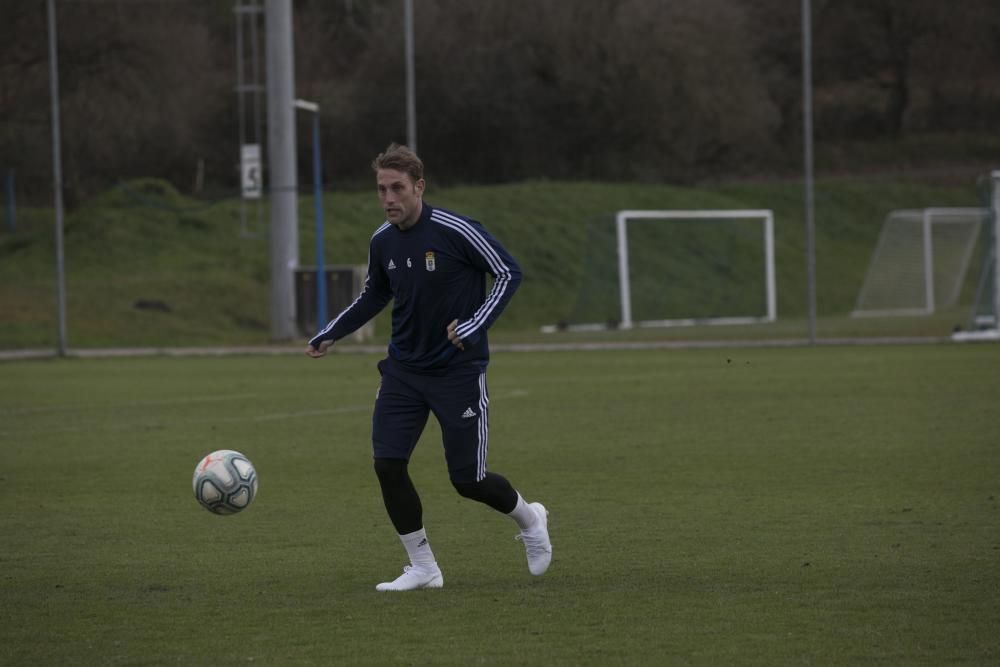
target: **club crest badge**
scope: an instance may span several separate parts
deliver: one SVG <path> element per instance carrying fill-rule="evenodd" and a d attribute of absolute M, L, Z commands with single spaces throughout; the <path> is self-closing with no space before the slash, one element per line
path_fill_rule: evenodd
<path fill-rule="evenodd" d="M 425 267 L 427 271 L 435 271 L 436 266 L 435 261 L 435 255 L 433 251 L 429 251 L 425 253 Z"/>

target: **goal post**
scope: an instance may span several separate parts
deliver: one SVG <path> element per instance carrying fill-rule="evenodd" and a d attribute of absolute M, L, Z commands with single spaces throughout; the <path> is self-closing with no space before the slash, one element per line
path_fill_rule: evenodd
<path fill-rule="evenodd" d="M 616 215 L 616 225 L 621 315 L 620 328 L 685 326 L 697 324 L 748 324 L 773 321 L 777 318 L 774 246 L 773 211 L 769 210 L 621 210 Z M 632 314 L 632 301 L 628 244 L 628 221 L 638 219 L 671 221 L 682 220 L 699 220 L 709 223 L 725 220 L 743 219 L 758 220 L 762 221 L 762 238 L 764 250 L 764 277 L 766 312 L 762 315 L 740 315 L 703 318 L 686 318 L 634 321 Z"/>
<path fill-rule="evenodd" d="M 774 218 L 772 210 L 627 210 L 588 225 L 578 297 L 566 322 L 542 327 L 542 332 L 602 330 L 707 325 L 752 324 L 776 321 L 777 313 L 774 230 Z"/>

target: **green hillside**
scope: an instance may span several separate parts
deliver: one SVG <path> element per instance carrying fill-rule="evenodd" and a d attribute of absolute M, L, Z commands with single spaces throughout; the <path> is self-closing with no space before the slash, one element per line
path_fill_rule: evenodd
<path fill-rule="evenodd" d="M 259 225 L 252 210 L 244 226 L 238 199 L 207 203 L 183 196 L 163 181 L 130 181 L 67 213 L 65 241 L 69 346 L 78 347 L 261 344 L 269 342 L 269 264 L 266 234 L 267 208 Z M 775 210 L 779 324 L 769 330 L 771 335 L 800 335 L 806 304 L 802 184 L 794 182 L 749 182 L 694 188 L 641 184 L 533 182 L 506 185 L 429 189 L 426 200 L 484 221 L 523 264 L 525 284 L 496 328 L 498 338 L 535 339 L 539 326 L 569 319 L 598 292 L 618 289 L 604 267 L 616 252 L 607 235 L 616 211 L 625 208 L 767 208 Z M 974 181 L 966 178 L 961 186 L 933 185 L 918 179 L 840 178 L 819 181 L 816 198 L 818 310 L 823 323 L 843 318 L 853 305 L 883 218 L 893 208 L 982 205 Z M 56 342 L 55 272 L 51 210 L 21 209 L 17 229 L 0 231 L 0 349 L 50 347 Z M 326 262 L 341 264 L 364 263 L 370 235 L 382 218 L 376 196 L 368 191 L 325 194 Z M 635 242 L 655 263 L 647 268 L 645 294 L 660 290 L 655 276 L 664 275 L 663 286 L 688 286 L 704 283 L 706 264 L 689 260 L 702 253 L 711 264 L 714 250 L 677 245 L 654 234 Z M 315 257 L 313 200 L 303 195 L 300 207 L 300 263 L 310 265 Z M 702 335 L 691 332 L 634 332 L 637 337 Z M 837 333 L 863 332 L 864 323 L 855 323 Z M 737 261 L 727 260 L 717 270 L 731 270 Z M 385 332 L 387 312 L 375 324 Z M 689 290 L 692 306 L 701 297 Z"/>

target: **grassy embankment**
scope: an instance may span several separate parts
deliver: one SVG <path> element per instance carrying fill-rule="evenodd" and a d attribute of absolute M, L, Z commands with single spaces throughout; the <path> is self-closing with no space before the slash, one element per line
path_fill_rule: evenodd
<path fill-rule="evenodd" d="M 265 226 L 258 226 L 252 215 L 244 230 L 237 199 L 207 204 L 185 197 L 161 181 L 136 181 L 94 199 L 67 214 L 65 240 L 69 345 L 73 347 L 243 345 L 269 342 L 269 261 Z M 697 188 L 657 185 L 549 182 L 430 189 L 426 200 L 482 220 L 522 263 L 526 277 L 523 287 L 495 330 L 495 340 L 555 339 L 538 334 L 539 326 L 575 318 L 586 320 L 616 312 L 606 301 L 616 294 L 612 229 L 614 212 L 624 208 L 769 208 L 775 210 L 779 323 L 766 327 L 636 331 L 633 338 L 670 337 L 803 336 L 806 307 L 806 268 L 801 184 L 793 181 L 728 184 Z M 973 183 L 963 186 L 930 185 L 923 181 L 844 177 L 819 181 L 816 200 L 817 284 L 821 336 L 892 334 L 946 335 L 954 325 L 967 323 L 965 309 L 942 318 L 871 323 L 848 320 L 883 218 L 893 208 L 982 205 Z M 55 275 L 51 210 L 20 210 L 17 230 L 0 232 L 0 349 L 51 347 L 56 341 Z M 697 248 L 656 231 L 632 236 L 633 253 L 646 269 L 633 277 L 636 299 L 669 289 L 680 305 L 676 317 L 697 312 L 703 296 L 698 290 L 710 273 L 759 276 L 760 244 L 756 239 L 738 244 L 726 255 L 716 254 L 717 246 Z M 369 236 L 381 219 L 378 203 L 371 191 L 326 194 L 326 262 L 334 264 L 364 263 Z M 300 263 L 314 263 L 313 200 L 303 195 L 300 208 Z M 761 312 L 760 290 L 755 287 L 725 307 L 734 311 Z M 376 323 L 383 334 L 388 324 L 385 312 Z M 574 341 L 602 336 L 574 334 Z M 657 311 L 651 317 L 671 316 Z"/>

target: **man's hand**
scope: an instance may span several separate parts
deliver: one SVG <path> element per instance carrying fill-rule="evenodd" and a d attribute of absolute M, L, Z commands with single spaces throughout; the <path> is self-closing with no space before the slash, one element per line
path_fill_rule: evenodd
<path fill-rule="evenodd" d="M 457 335 L 456 330 L 459 321 L 455 318 L 447 327 L 447 333 L 449 341 L 460 350 L 464 350 L 464 346 L 461 338 Z"/>
<path fill-rule="evenodd" d="M 306 352 L 307 355 L 313 358 L 320 358 L 326 355 L 327 351 L 333 342 L 329 340 L 325 340 L 320 343 L 318 348 L 315 348 L 311 345 L 307 345 Z"/>

